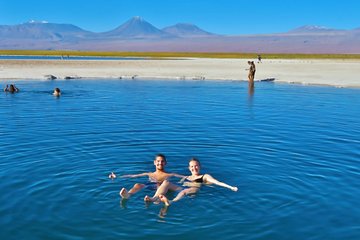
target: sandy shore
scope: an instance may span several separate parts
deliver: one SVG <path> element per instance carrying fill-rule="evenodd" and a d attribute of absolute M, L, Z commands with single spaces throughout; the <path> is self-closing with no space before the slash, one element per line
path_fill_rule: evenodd
<path fill-rule="evenodd" d="M 187 79 L 226 80 L 240 80 L 247 81 L 247 59 L 170 59 L 166 60 L 59 60 L 0 60 L 0 78 L 1 82 L 8 83 L 15 80 L 36 79 L 37 80 L 46 79 L 45 75 L 53 75 L 60 79 L 67 77 L 84 78 L 96 78 L 131 79 L 134 75 L 136 79 Z M 279 60 L 265 59 L 262 63 L 256 64 L 257 69 L 255 80 L 271 78 L 275 78 L 275 82 L 294 83 L 318 85 L 329 85 L 339 87 L 360 87 L 360 61 L 356 60 Z"/>

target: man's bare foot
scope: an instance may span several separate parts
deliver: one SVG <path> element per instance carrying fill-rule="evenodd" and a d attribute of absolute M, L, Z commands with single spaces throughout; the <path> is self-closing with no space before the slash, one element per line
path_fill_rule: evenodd
<path fill-rule="evenodd" d="M 147 202 L 152 202 L 156 204 L 159 204 L 160 202 L 158 197 L 149 197 L 147 194 L 144 198 L 144 201 Z"/>
<path fill-rule="evenodd" d="M 144 198 L 144 201 L 147 202 L 154 202 L 156 199 L 148 196 L 147 194 Z"/>
<path fill-rule="evenodd" d="M 160 200 L 167 206 L 170 206 L 170 202 L 166 196 L 164 195 L 159 195 Z"/>
<path fill-rule="evenodd" d="M 120 198 L 127 199 L 131 196 L 130 195 L 126 189 L 124 188 L 122 188 L 119 193 L 119 195 L 122 197 Z"/>

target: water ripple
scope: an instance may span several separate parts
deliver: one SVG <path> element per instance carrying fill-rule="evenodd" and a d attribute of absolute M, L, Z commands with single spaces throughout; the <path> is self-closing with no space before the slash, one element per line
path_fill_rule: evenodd
<path fill-rule="evenodd" d="M 160 239 L 190 239 L 197 238 L 228 239 L 292 239 L 358 239 L 360 210 L 357 206 L 360 201 L 360 154 L 359 141 L 360 126 L 358 122 L 360 99 L 358 90 L 276 84 L 257 84 L 254 96 L 249 100 L 246 84 L 237 82 L 177 81 L 94 81 L 18 81 L 17 85 L 23 90 L 18 94 L 0 94 L 0 164 L 1 170 L 0 223 L 4 239 Z M 162 204 L 144 204 L 143 197 L 154 193 L 147 188 L 127 201 L 120 201 L 119 191 L 122 187 L 131 188 L 136 182 L 145 183 L 147 178 L 108 179 L 107 174 L 112 171 L 120 175 L 153 170 L 153 156 L 160 151 L 168 157 L 167 171 L 189 174 L 187 167 L 189 159 L 194 156 L 200 159 L 203 171 L 222 181 L 240 188 L 236 193 L 220 187 L 203 187 L 199 193 L 165 208 Z M 64 94 L 59 98 L 54 98 L 50 91 L 55 87 L 60 87 Z M 175 197 L 175 193 L 170 193 L 169 198 Z"/>

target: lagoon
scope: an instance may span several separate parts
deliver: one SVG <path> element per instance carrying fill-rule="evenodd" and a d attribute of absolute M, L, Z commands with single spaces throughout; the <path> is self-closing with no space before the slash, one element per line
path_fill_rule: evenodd
<path fill-rule="evenodd" d="M 25 81 L 15 82 L 22 92 L 15 94 L 0 93 L 0 179 L 0 224 L 2 239 L 234 239 L 359 239 L 360 235 L 360 159 L 360 90 L 340 88 L 267 83 L 257 83 L 254 95 L 248 95 L 247 83 L 235 81 L 183 81 L 103 80 Z M 147 189 L 127 201 L 121 201 L 118 193 L 122 186 L 129 188 L 136 182 L 146 182 L 146 179 L 107 179 L 111 170 L 121 175 L 153 170 L 152 160 L 159 151 L 168 157 L 167 171 L 188 174 L 187 161 L 194 156 L 199 158 L 202 164 L 202 171 L 239 188 L 237 193 L 220 187 L 204 186 L 197 196 L 188 197 L 166 209 L 161 205 L 143 203 L 144 195 L 153 193 Z M 50 95 L 56 86 L 64 92 L 59 99 Z"/>
<path fill-rule="evenodd" d="M 103 60 L 143 60 L 147 58 L 131 57 L 101 57 L 93 56 L 95 57 L 87 56 L 76 56 L 62 55 L 58 56 L 48 55 L 49 56 L 43 55 L 0 55 L 0 60 L 77 60 L 81 61 L 86 60 L 98 60 L 96 61 Z"/>

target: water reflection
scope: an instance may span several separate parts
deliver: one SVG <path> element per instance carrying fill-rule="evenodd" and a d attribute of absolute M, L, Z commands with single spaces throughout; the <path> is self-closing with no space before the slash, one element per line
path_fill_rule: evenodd
<path fill-rule="evenodd" d="M 254 88 L 254 84 L 250 82 L 249 81 L 248 87 L 248 91 L 249 97 L 251 97 L 252 98 L 254 94 L 255 89 Z"/>
<path fill-rule="evenodd" d="M 65 55 L 67 56 L 62 55 L 56 56 L 57 55 L 51 56 L 43 56 L 23 55 L 0 55 L 0 60 L 64 60 L 62 61 L 71 60 L 143 60 L 148 58 L 132 57 L 106 57 L 86 56 L 73 56 Z"/>
<path fill-rule="evenodd" d="M 168 206 L 165 205 L 160 209 L 159 216 L 162 220 L 163 219 L 165 218 L 168 210 Z"/>
<path fill-rule="evenodd" d="M 126 209 L 127 207 L 127 203 L 128 199 L 122 198 L 121 199 L 119 203 L 121 204 L 119 204 L 122 209 Z"/>
<path fill-rule="evenodd" d="M 248 106 L 251 108 L 253 106 L 254 92 L 255 92 L 254 85 L 249 82 L 248 87 Z"/>

